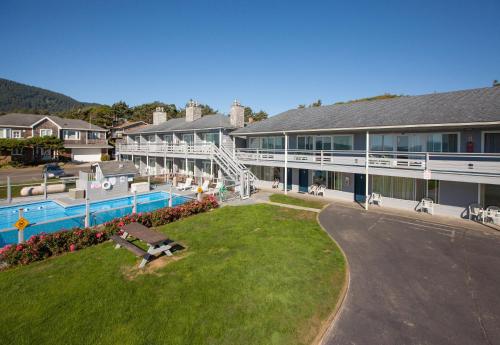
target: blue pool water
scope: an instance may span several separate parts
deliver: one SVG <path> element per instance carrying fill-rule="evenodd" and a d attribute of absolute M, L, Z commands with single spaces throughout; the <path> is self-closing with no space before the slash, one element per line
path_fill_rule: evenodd
<path fill-rule="evenodd" d="M 5 229 L 12 228 L 19 215 L 19 209 L 24 208 L 23 216 L 31 223 L 25 230 L 25 239 L 27 240 L 30 236 L 44 232 L 48 233 L 71 228 L 84 226 L 85 209 L 85 205 L 79 205 L 64 207 L 53 201 L 45 201 L 34 203 L 4 207 L 0 207 L 0 231 Z M 90 215 L 91 226 L 101 224 L 118 217 L 126 216 L 132 212 L 133 196 L 101 201 L 90 203 Z M 168 206 L 169 193 L 163 192 L 153 192 L 137 196 L 137 212 L 146 212 L 161 208 Z M 17 229 L 12 231 L 0 232 L 0 248 L 8 244 L 17 243 Z M 190 199 L 174 195 L 172 202 L 173 206 L 182 204 Z"/>

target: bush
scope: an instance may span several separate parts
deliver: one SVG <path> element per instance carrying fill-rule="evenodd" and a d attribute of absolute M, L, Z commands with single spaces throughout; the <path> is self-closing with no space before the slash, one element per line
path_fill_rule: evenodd
<path fill-rule="evenodd" d="M 25 265 L 35 261 L 43 260 L 49 257 L 59 255 L 66 252 L 70 252 L 101 243 L 107 240 L 114 234 L 119 232 L 121 227 L 132 222 L 137 222 L 148 227 L 154 227 L 164 225 L 185 217 L 210 210 L 218 207 L 218 203 L 214 196 L 207 196 L 201 202 L 193 201 L 185 204 L 170 208 L 164 208 L 145 213 L 133 214 L 120 218 L 115 219 L 102 225 L 90 228 L 66 230 L 48 234 L 44 233 L 32 236 L 26 243 L 14 245 L 8 245 L 0 249 L 0 269 L 7 267 L 19 265 Z"/>
<path fill-rule="evenodd" d="M 107 154 L 102 154 L 101 157 L 101 161 L 108 161 L 110 160 L 110 156 Z"/>

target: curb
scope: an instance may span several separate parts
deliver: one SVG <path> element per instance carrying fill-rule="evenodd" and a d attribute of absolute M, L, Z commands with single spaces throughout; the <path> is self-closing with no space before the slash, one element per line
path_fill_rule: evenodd
<path fill-rule="evenodd" d="M 345 281 L 343 286 L 340 292 L 339 297 L 334 309 L 330 315 L 327 320 L 328 326 L 323 329 L 317 336 L 311 344 L 323 345 L 327 339 L 329 335 L 331 335 L 336 323 L 339 318 L 341 314 L 342 308 L 345 303 L 349 289 L 350 283 L 350 274 L 349 263 L 346 255 L 344 251 L 337 241 L 329 234 L 321 223 L 319 219 L 319 214 L 332 204 L 326 204 L 320 211 L 317 215 L 316 219 L 321 228 L 337 246 L 342 254 L 344 258 L 345 262 Z"/>

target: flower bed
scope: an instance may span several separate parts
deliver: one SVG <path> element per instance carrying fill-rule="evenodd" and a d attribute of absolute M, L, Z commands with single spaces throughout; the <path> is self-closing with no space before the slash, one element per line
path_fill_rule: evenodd
<path fill-rule="evenodd" d="M 123 225 L 134 222 L 137 222 L 149 227 L 154 227 L 164 225 L 188 216 L 204 212 L 218 207 L 218 201 L 212 196 L 207 196 L 201 202 L 193 201 L 185 204 L 170 208 L 164 208 L 145 213 L 133 214 L 120 218 L 115 219 L 111 221 L 96 227 L 90 228 L 66 230 L 48 234 L 41 234 L 33 236 L 26 242 L 18 245 L 8 245 L 0 249 L 0 269 L 2 269 L 1 263 L 4 263 L 4 267 L 19 265 L 24 265 L 66 252 L 70 252 L 101 243 L 109 239 L 111 235 L 117 233 Z"/>

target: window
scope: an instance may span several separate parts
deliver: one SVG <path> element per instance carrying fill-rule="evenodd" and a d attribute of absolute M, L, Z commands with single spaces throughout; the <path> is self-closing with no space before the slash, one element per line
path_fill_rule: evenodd
<path fill-rule="evenodd" d="M 100 139 L 101 135 L 101 133 L 99 132 L 88 132 L 87 134 L 87 138 L 91 140 L 95 140 Z"/>
<path fill-rule="evenodd" d="M 353 139 L 351 135 L 337 135 L 333 137 L 333 149 L 336 150 L 352 150 L 353 146 Z"/>
<path fill-rule="evenodd" d="M 204 160 L 203 162 L 202 160 L 202 173 L 203 177 L 209 177 L 211 174 L 211 165 L 210 161 L 208 161 Z"/>
<path fill-rule="evenodd" d="M 328 189 L 337 190 L 341 191 L 342 189 L 343 174 L 340 172 L 328 172 L 328 182 L 327 187 Z"/>
<path fill-rule="evenodd" d="M 219 144 L 219 134 L 217 133 L 203 133 L 202 135 L 202 139 L 203 143 L 212 143 L 218 146 Z"/>
<path fill-rule="evenodd" d="M 40 129 L 40 135 L 41 137 L 48 136 L 52 136 L 52 129 Z"/>
<path fill-rule="evenodd" d="M 173 143 L 173 136 L 171 135 L 164 135 L 163 137 L 164 143 L 168 145 L 172 145 Z"/>
<path fill-rule="evenodd" d="M 376 134 L 370 136 L 370 150 L 375 151 L 393 151 L 393 135 L 382 135 Z"/>
<path fill-rule="evenodd" d="M 22 155 L 23 153 L 23 148 L 13 148 L 11 152 L 12 155 Z"/>
<path fill-rule="evenodd" d="M 63 130 L 63 138 L 66 140 L 79 140 L 80 138 L 80 132 L 75 130 Z"/>
<path fill-rule="evenodd" d="M 450 134 L 435 133 L 427 135 L 427 152 L 458 152 L 458 134 Z"/>
<path fill-rule="evenodd" d="M 327 182 L 327 172 L 325 171 L 320 171 L 316 170 L 315 172 L 314 170 L 313 180 L 313 184 L 324 185 L 326 186 Z"/>
<path fill-rule="evenodd" d="M 297 139 L 297 149 L 302 150 L 312 150 L 313 148 L 313 137 L 311 136 L 298 136 Z"/>
<path fill-rule="evenodd" d="M 331 150 L 332 148 L 332 138 L 329 136 L 316 136 L 315 141 L 315 150 Z"/>
<path fill-rule="evenodd" d="M 384 176 L 376 175 L 372 175 L 372 188 L 373 192 L 381 194 L 382 196 L 399 199 L 408 200 L 415 200 L 415 179 L 402 177 Z"/>
<path fill-rule="evenodd" d="M 260 145 L 259 144 L 260 138 L 249 138 L 248 145 L 249 148 L 253 148 L 255 149 L 259 148 Z"/>
<path fill-rule="evenodd" d="M 148 140 L 149 143 L 155 143 L 156 141 L 156 135 L 149 135 L 147 140 Z"/>
<path fill-rule="evenodd" d="M 12 130 L 12 138 L 22 138 L 22 134 L 21 130 Z"/>
<path fill-rule="evenodd" d="M 6 128 L 2 128 L 1 130 L 0 128 L 0 138 L 8 138 L 9 136 L 9 132 L 10 130 Z"/>
<path fill-rule="evenodd" d="M 194 141 L 194 137 L 193 134 L 183 134 L 182 137 L 182 143 L 185 144 L 189 145 L 193 145 Z"/>

